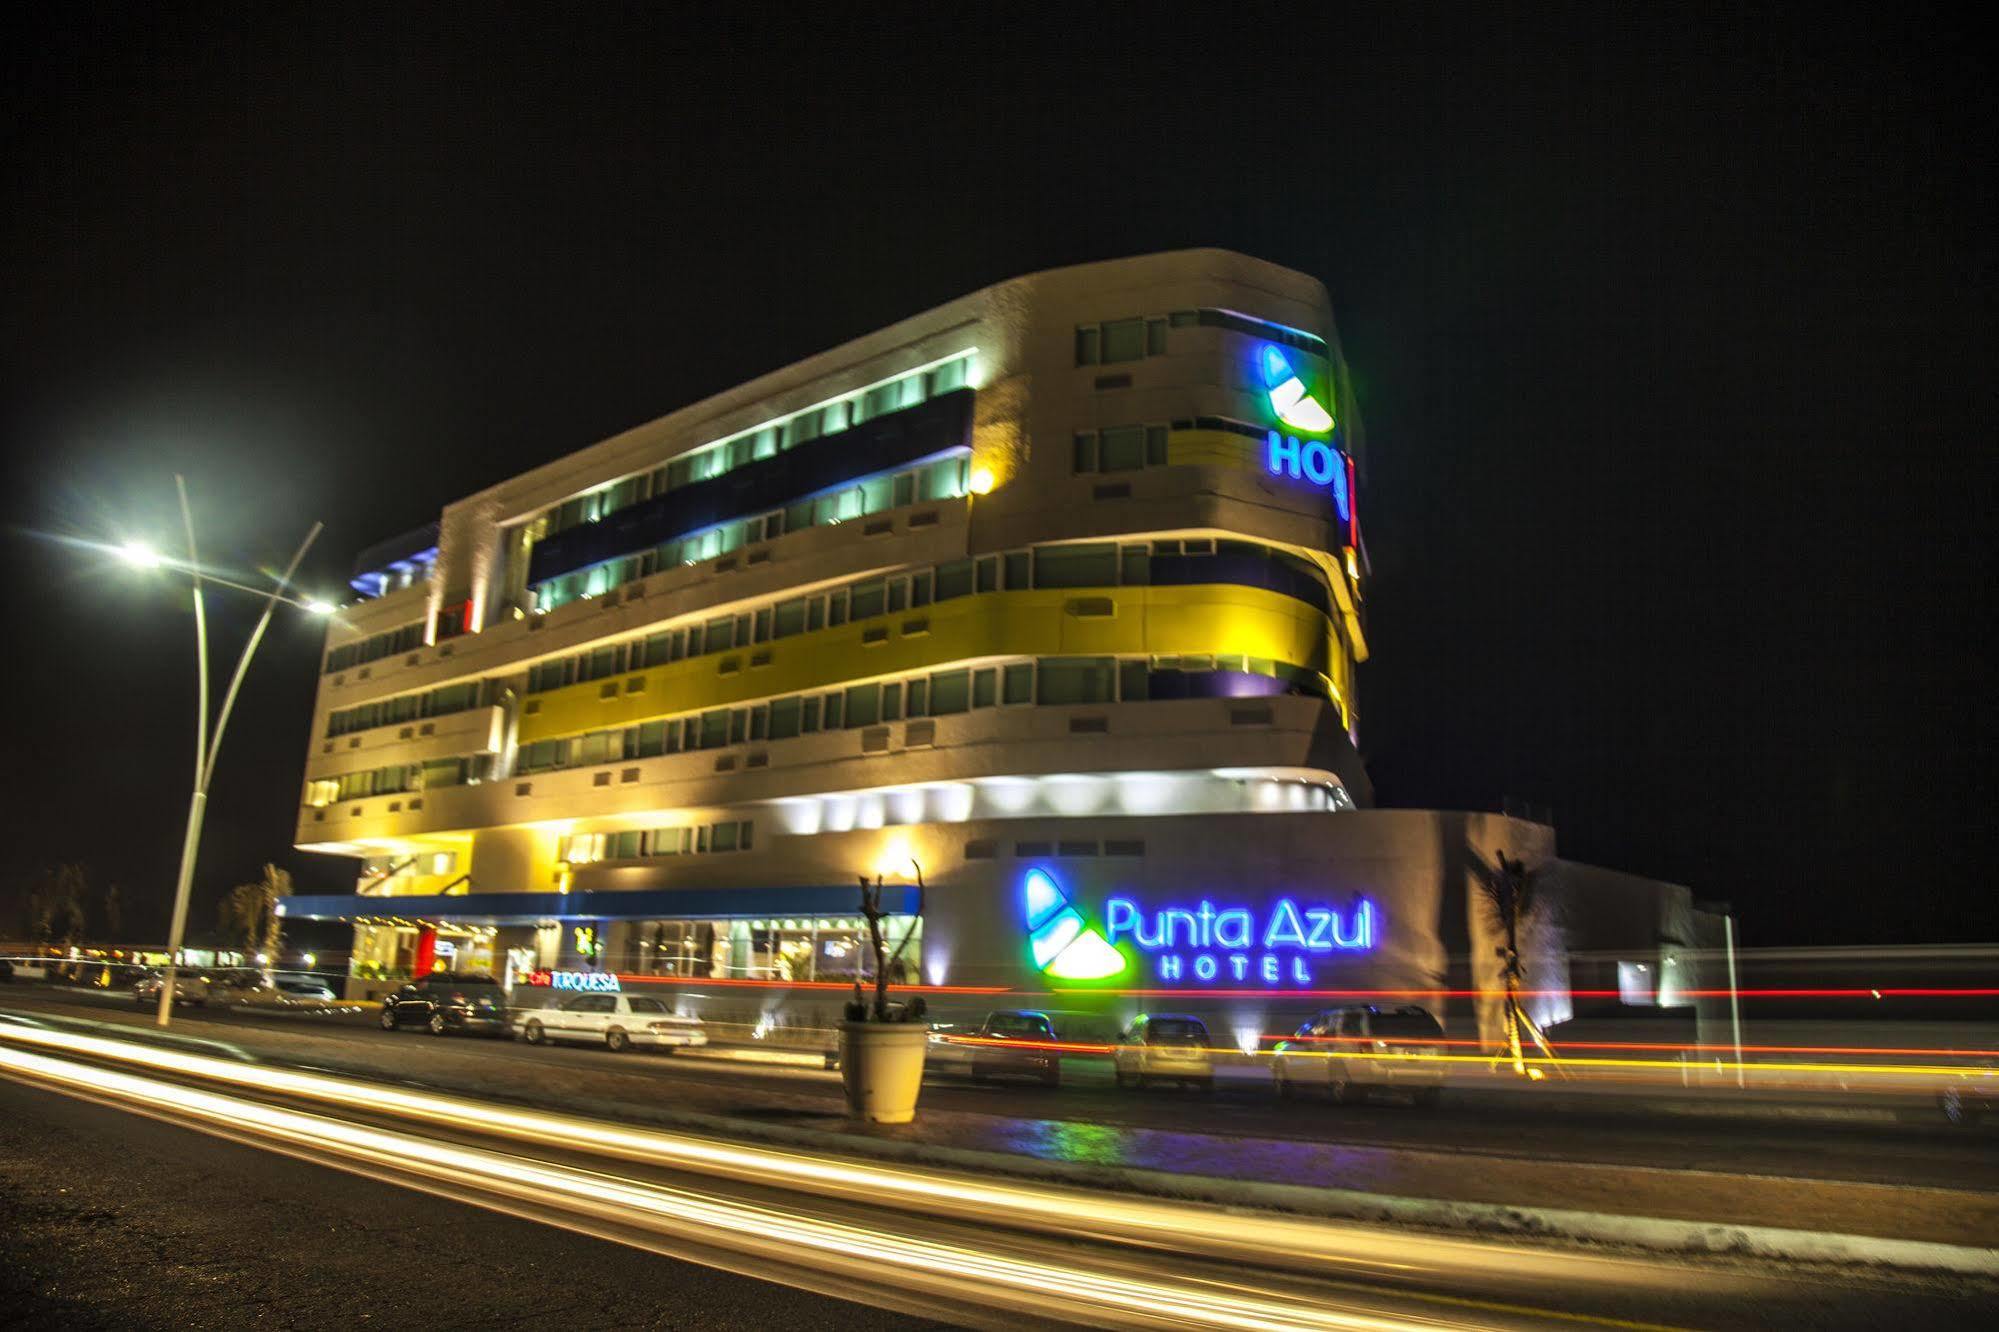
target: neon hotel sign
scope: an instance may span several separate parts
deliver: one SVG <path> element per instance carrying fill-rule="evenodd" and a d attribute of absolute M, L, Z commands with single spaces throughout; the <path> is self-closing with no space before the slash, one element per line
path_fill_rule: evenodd
<path fill-rule="evenodd" d="M 1030 953 L 1036 969 L 1053 981 L 1117 982 L 1131 970 L 1134 953 L 1149 958 L 1157 982 L 1174 985 L 1311 986 L 1317 963 L 1344 953 L 1367 951 L 1375 946 L 1379 912 L 1364 898 L 1345 911 L 1280 897 L 1265 910 L 1201 900 L 1191 909 L 1173 906 L 1150 911 L 1130 897 L 1111 897 L 1105 904 L 1102 930 L 1091 924 L 1049 870 L 1034 867 L 1023 880 L 1022 901 Z"/>
<path fill-rule="evenodd" d="M 1324 905 L 1303 905 L 1288 897 L 1278 899 L 1263 914 L 1246 907 L 1219 907 L 1204 898 L 1192 910 L 1172 907 L 1147 911 L 1131 898 L 1113 897 L 1105 905 L 1105 934 L 1114 947 L 1124 940 L 1153 962 L 1156 979 L 1163 983 L 1210 982 L 1269 986 L 1313 984 L 1316 963 L 1341 953 L 1372 950 L 1375 941 L 1376 913 L 1372 903 L 1364 900 L 1345 913 Z"/>

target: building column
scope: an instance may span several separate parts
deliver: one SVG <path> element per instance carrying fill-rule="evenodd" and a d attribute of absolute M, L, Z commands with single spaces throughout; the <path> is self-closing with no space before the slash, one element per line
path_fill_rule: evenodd
<path fill-rule="evenodd" d="M 419 927 L 412 970 L 414 979 L 419 979 L 430 974 L 435 964 L 437 932 L 436 927 L 429 925 Z"/>

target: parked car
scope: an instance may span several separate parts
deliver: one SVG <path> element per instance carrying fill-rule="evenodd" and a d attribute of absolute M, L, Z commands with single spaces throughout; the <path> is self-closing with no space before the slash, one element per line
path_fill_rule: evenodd
<path fill-rule="evenodd" d="M 1290 1097 L 1305 1089 L 1322 1090 L 1335 1104 L 1361 1100 L 1370 1089 L 1383 1087 L 1410 1090 L 1417 1105 L 1434 1106 L 1440 1101 L 1446 1066 L 1434 1058 L 1443 1054 L 1444 1030 L 1430 1011 L 1414 1005 L 1385 1009 L 1372 1006 L 1353 1006 L 1323 1011 L 1299 1028 L 1292 1039 L 1278 1043 L 1271 1062 L 1279 1096 Z"/>
<path fill-rule="evenodd" d="M 273 973 L 272 980 L 276 987 L 287 1000 L 294 1003 L 333 1002 L 338 997 L 330 984 L 320 977 L 304 973 Z"/>
<path fill-rule="evenodd" d="M 207 1002 L 215 1005 L 242 1006 L 273 1005 L 282 1001 L 282 993 L 267 973 L 255 968 L 225 968 L 205 973 Z"/>
<path fill-rule="evenodd" d="M 509 1029 L 505 991 L 489 974 L 437 972 L 406 985 L 382 999 L 380 1026 L 391 1031 L 402 1027 L 423 1026 L 434 1035 L 477 1032 L 504 1033 Z"/>
<path fill-rule="evenodd" d="M 1153 1080 L 1174 1081 L 1212 1091 L 1214 1072 L 1208 1028 L 1200 1018 L 1183 1014 L 1143 1014 L 1136 1018 L 1120 1036 L 1114 1051 L 1114 1075 L 1117 1086 L 1145 1088 Z"/>
<path fill-rule="evenodd" d="M 616 1053 L 635 1046 L 658 1047 L 706 1046 L 708 1039 L 701 1019 L 676 1014 L 665 999 L 644 995 L 588 993 L 569 996 L 553 1007 L 520 1011 L 515 1016 L 515 1029 L 530 1045 L 560 1040 L 603 1044 Z"/>
<path fill-rule="evenodd" d="M 1048 1086 L 1060 1085 L 1060 1052 L 1053 1047 L 1059 1038 L 1048 1015 L 1037 1011 L 1003 1010 L 990 1013 L 974 1033 L 970 1064 L 971 1076 L 975 1079 L 1006 1075 L 1033 1077 Z"/>
<path fill-rule="evenodd" d="M 204 973 L 187 969 L 176 969 L 173 1002 L 177 1005 L 205 1006 L 208 1000 L 208 980 Z M 164 981 L 164 971 L 148 970 L 131 988 L 136 1005 L 143 1009 L 157 1006 Z"/>

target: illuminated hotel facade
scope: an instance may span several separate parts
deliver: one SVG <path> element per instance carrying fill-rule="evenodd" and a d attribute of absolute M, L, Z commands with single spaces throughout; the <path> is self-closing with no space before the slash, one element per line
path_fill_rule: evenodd
<path fill-rule="evenodd" d="M 364 599 L 335 618 L 316 703 L 297 838 L 300 848 L 362 858 L 353 895 L 292 900 L 290 916 L 354 921 L 354 995 L 448 963 L 532 986 L 546 973 L 600 972 L 680 990 L 694 1012 L 824 1026 L 860 962 L 856 878 L 881 876 L 907 973 L 938 1009 L 1031 1006 L 1105 1013 L 1222 1005 L 1252 1024 L 1323 1004 L 1338 989 L 1442 990 L 1497 982 L 1471 879 L 1502 849 L 1561 879 L 1550 828 L 1497 815 L 1376 809 L 1356 748 L 1365 713 L 1355 669 L 1366 657 L 1365 447 L 1324 288 L 1309 277 L 1233 253 L 1199 249 L 1085 265 L 1002 282 L 618 435 L 446 507 L 435 527 L 369 551 L 353 580 Z M 1683 891 L 1638 881 L 1577 889 L 1585 915 L 1630 916 L 1638 956 L 1662 964 L 1691 905 Z M 1545 989 L 1576 942 L 1552 927 L 1536 952 Z"/>

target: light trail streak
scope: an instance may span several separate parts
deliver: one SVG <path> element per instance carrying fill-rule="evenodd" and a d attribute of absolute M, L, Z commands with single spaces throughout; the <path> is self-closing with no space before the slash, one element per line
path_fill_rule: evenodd
<path fill-rule="evenodd" d="M 998 1252 L 1000 1237 L 976 1248 L 877 1226 L 864 1227 L 783 1208 L 388 1130 L 0 1046 L 0 1072 L 60 1090 L 187 1122 L 231 1138 L 252 1138 L 299 1156 L 407 1186 L 424 1188 L 501 1210 L 496 1200 L 535 1209 L 535 1219 L 601 1234 L 592 1223 L 750 1255 L 892 1289 L 903 1282 L 935 1298 L 1129 1327 L 1207 1326 L 1271 1332 L 1295 1329 L 1390 1332 L 1495 1326 L 1494 1313 L 1546 1319 L 1550 1314 L 1481 1301 L 1455 1301 L 1482 1311 L 1467 1317 L 1433 1308 L 1419 1314 L 1334 1305 L 1307 1292 L 1263 1290 L 1190 1276 L 1140 1274 L 1118 1264 L 1087 1265 L 1084 1257 Z"/>
<path fill-rule="evenodd" d="M 1635 1285 L 1674 1289 L 1683 1275 L 1675 1269 L 1660 1274 L 1624 1260 L 1483 1240 L 1473 1241 L 1317 1219 L 1306 1220 L 1050 1185 L 1008 1184 L 983 1176 L 726 1142 L 668 1130 L 635 1127 L 285 1069 L 250 1065 L 66 1032 L 0 1024 L 0 1057 L 26 1058 L 9 1043 L 110 1060 L 269 1094 L 294 1096 L 330 1106 L 673 1169 L 959 1219 L 1277 1265 L 1322 1275 L 1338 1271 L 1365 1277 L 1406 1279 L 1433 1274 L 1471 1275 L 1486 1289 L 1532 1290 L 1557 1281 L 1576 1288 L 1632 1290 Z"/>

